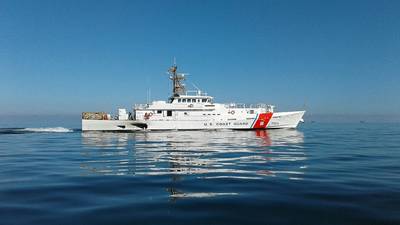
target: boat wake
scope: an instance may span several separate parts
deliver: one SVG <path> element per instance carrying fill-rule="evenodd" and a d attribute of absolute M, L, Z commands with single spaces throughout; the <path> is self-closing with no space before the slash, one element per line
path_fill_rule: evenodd
<path fill-rule="evenodd" d="M 46 132 L 50 133 L 54 132 L 58 133 L 73 132 L 73 130 L 71 129 L 66 128 L 62 127 L 45 127 L 41 128 L 26 128 L 22 129 L 25 131 L 32 132 Z"/>
<path fill-rule="evenodd" d="M 0 134 L 15 134 L 34 133 L 66 133 L 75 131 L 72 129 L 62 127 L 40 127 L 36 128 L 0 128 Z"/>

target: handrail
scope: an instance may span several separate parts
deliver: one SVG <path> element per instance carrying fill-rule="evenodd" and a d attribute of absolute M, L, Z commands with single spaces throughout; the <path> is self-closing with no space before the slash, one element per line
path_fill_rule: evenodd
<path fill-rule="evenodd" d="M 261 108 L 265 109 L 270 112 L 273 112 L 275 106 L 263 103 L 255 104 L 234 103 L 228 103 L 230 104 L 224 104 L 225 107 L 229 109 L 239 108 L 244 109 L 257 109 Z M 150 105 L 151 104 L 135 104 L 134 107 L 135 111 L 137 109 L 148 109 Z"/>
<path fill-rule="evenodd" d="M 275 106 L 263 103 L 253 104 L 235 103 L 231 103 L 229 104 L 225 104 L 225 107 L 228 108 L 241 108 L 245 109 L 258 108 L 264 108 L 268 110 L 269 111 L 273 111 L 273 109 Z"/>
<path fill-rule="evenodd" d="M 190 93 L 194 93 L 194 96 L 208 96 L 206 92 L 203 92 L 195 90 L 189 90 L 184 94 L 189 95 Z"/>
<path fill-rule="evenodd" d="M 149 108 L 149 104 L 135 104 L 134 107 L 134 109 L 145 109 Z"/>

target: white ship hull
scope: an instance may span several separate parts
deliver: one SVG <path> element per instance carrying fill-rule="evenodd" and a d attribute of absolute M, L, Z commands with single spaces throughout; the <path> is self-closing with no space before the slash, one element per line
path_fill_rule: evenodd
<path fill-rule="evenodd" d="M 261 118 L 263 113 L 258 114 L 253 118 L 243 119 L 239 119 L 216 117 L 211 119 L 173 118 L 162 120 L 86 120 L 82 120 L 82 131 L 129 131 L 152 130 L 201 130 L 232 129 L 244 130 L 253 129 L 268 129 L 291 128 L 296 128 L 301 121 L 305 111 L 295 111 L 293 112 L 280 112 L 270 113 L 272 114 L 270 118 Z"/>

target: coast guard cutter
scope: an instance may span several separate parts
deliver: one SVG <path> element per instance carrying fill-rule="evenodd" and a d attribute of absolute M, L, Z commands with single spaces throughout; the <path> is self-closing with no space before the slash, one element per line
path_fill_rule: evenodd
<path fill-rule="evenodd" d="M 249 105 L 232 103 L 228 104 L 215 103 L 213 97 L 199 90 L 191 92 L 187 91 L 183 82 L 185 79 L 185 75 L 177 72 L 177 66 L 175 63 L 168 71 L 173 87 L 172 94 L 168 101 L 154 101 L 148 104 L 136 104 L 130 113 L 125 109 L 118 109 L 118 116 L 113 117 L 109 114 L 102 112 L 86 112 L 82 113 L 82 131 L 128 131 L 151 130 L 188 130 L 217 129 L 233 129 L 238 130 L 261 129 L 284 128 L 296 128 L 302 120 L 305 111 L 274 112 L 274 106 L 266 104 Z"/>

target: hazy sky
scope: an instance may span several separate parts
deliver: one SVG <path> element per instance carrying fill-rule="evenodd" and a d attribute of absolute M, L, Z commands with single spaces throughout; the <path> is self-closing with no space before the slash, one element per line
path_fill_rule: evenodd
<path fill-rule="evenodd" d="M 135 103 L 146 102 L 146 92 L 150 87 L 153 99 L 167 99 L 171 88 L 166 71 L 176 56 L 180 70 L 190 73 L 187 85 L 195 84 L 215 97 L 217 102 L 271 103 L 277 105 L 277 110 L 307 109 L 311 114 L 400 114 L 400 1 L 285 1 L 281 0 L 261 1 L 166 1 L 74 1 L 40 0 L 36 1 L 0 0 L 0 114 L 78 114 L 82 111 L 100 111 L 115 112 L 117 107 L 130 107 Z"/>

